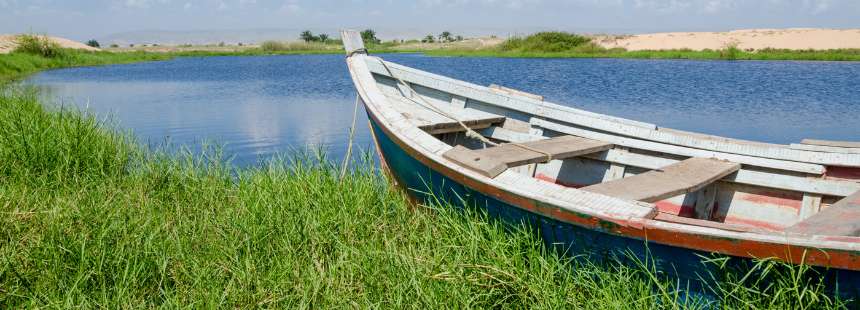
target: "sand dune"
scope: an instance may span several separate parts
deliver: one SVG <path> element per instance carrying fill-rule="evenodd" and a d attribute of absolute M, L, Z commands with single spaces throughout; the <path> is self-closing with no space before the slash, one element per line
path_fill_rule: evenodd
<path fill-rule="evenodd" d="M 860 48 L 860 29 L 848 29 L 844 30 L 795 28 L 796 29 L 757 29 L 739 30 L 727 32 L 680 32 L 647 34 L 624 36 L 599 36 L 595 39 L 604 47 L 611 48 L 621 47 L 631 51 L 642 50 L 660 50 L 689 48 L 693 50 L 714 49 L 720 49 L 730 44 L 735 44 L 742 49 L 760 49 L 767 48 L 790 49 L 812 49 L 823 50 L 827 49 Z"/>
<path fill-rule="evenodd" d="M 58 44 L 63 48 L 80 49 L 92 51 L 97 51 L 99 49 L 88 46 L 82 43 L 63 38 L 49 36 L 50 39 Z M 17 41 L 16 39 L 17 35 L 0 35 L 0 54 L 4 54 L 12 52 L 17 46 Z"/>

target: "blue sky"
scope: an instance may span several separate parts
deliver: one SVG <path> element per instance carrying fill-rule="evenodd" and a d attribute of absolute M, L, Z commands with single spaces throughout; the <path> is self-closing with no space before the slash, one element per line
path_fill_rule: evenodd
<path fill-rule="evenodd" d="M 428 0 L 406 1 L 382 0 L 92 0 L 0 0 L 0 33 L 29 32 L 47 33 L 79 39 L 94 38 L 116 33 L 140 30 L 208 30 L 274 28 L 294 29 L 299 28 L 331 29 L 373 27 L 383 34 L 405 28 L 429 32 L 448 30 L 467 32 L 474 29 L 491 29 L 498 32 L 527 32 L 531 29 L 557 29 L 570 31 L 627 33 L 665 31 L 713 31 L 746 28 L 822 27 L 835 28 L 860 28 L 860 0 L 543 0 Z"/>

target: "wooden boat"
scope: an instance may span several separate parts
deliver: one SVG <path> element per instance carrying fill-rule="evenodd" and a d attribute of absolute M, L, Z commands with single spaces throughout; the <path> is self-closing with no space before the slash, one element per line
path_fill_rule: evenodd
<path fill-rule="evenodd" d="M 384 61 L 367 53 L 358 32 L 342 31 L 349 70 L 360 99 L 365 106 L 381 163 L 400 186 L 408 188 L 417 199 L 433 198 L 485 208 L 489 215 L 515 223 L 525 222 L 535 228 L 547 243 L 573 253 L 649 253 L 661 268 L 692 277 L 705 271 L 700 256 L 715 253 L 749 260 L 757 258 L 774 258 L 790 263 L 820 266 L 843 292 L 860 296 L 860 144 L 856 142 L 808 140 L 789 145 L 754 142 L 674 130 L 642 122 L 593 113 L 544 101 L 540 96 L 498 86 L 480 86 Z"/>

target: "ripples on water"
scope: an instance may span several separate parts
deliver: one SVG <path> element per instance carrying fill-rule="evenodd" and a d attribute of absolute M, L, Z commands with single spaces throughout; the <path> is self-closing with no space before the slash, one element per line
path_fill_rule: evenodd
<path fill-rule="evenodd" d="M 521 59 L 428 57 L 420 55 L 384 55 L 387 60 L 482 85 L 493 83 L 543 95 L 550 101 L 602 113 L 655 123 L 667 127 L 732 137 L 778 143 L 796 142 L 804 138 L 843 140 L 860 140 L 860 62 L 785 62 L 587 59 Z M 305 148 L 309 145 L 324 147 L 333 158 L 340 158 L 345 153 L 355 93 L 342 55 L 182 58 L 169 61 L 98 67 L 74 68 L 39 73 L 28 81 L 46 87 L 46 97 L 52 101 L 86 107 L 99 115 L 111 115 L 121 127 L 132 130 L 144 143 L 159 144 L 167 141 L 197 150 L 202 141 L 209 140 L 221 144 L 237 165 L 253 164 L 276 153 Z M 361 147 L 369 150 L 372 146 L 364 114 L 360 114 L 355 141 Z"/>

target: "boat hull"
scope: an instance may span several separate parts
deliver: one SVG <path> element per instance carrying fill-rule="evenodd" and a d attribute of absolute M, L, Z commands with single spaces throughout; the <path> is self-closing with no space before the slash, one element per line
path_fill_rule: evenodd
<path fill-rule="evenodd" d="M 594 262 L 619 262 L 630 265 L 645 264 L 669 275 L 688 280 L 691 287 L 703 287 L 710 284 L 700 281 L 722 273 L 714 263 L 703 263 L 703 258 L 715 257 L 708 252 L 654 242 L 640 238 L 608 232 L 610 227 L 605 230 L 575 224 L 543 214 L 529 211 L 529 207 L 506 201 L 499 197 L 510 196 L 493 187 L 473 188 L 464 184 L 465 176 L 458 175 L 439 165 L 396 137 L 375 118 L 372 111 L 368 110 L 371 129 L 382 164 L 387 172 L 415 201 L 427 203 L 439 201 L 458 208 L 475 207 L 484 210 L 491 219 L 500 220 L 512 225 L 523 225 L 541 237 L 545 245 L 563 254 L 588 259 Z M 816 271 L 824 274 L 828 287 L 841 296 L 860 296 L 860 272 L 852 270 L 830 269 L 815 267 Z M 755 263 L 751 258 L 735 257 L 730 262 L 730 268 L 747 269 Z"/>

